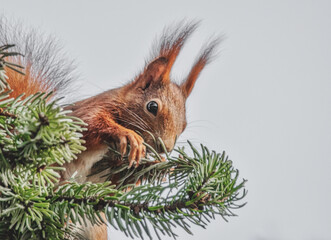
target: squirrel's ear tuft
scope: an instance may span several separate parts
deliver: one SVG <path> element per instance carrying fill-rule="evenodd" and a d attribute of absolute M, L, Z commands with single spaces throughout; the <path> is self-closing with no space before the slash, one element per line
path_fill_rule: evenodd
<path fill-rule="evenodd" d="M 215 39 L 206 44 L 204 48 L 202 49 L 201 53 L 195 62 L 192 68 L 185 81 L 181 84 L 181 88 L 184 96 L 187 98 L 190 94 L 191 93 L 195 83 L 201 72 L 206 65 L 212 61 L 216 54 L 215 55 L 215 50 L 219 44 L 221 40 L 220 38 L 215 38 Z"/>
<path fill-rule="evenodd" d="M 167 60 L 167 65 L 164 73 L 163 74 L 165 80 L 169 80 L 171 69 L 173 65 L 183 46 L 187 40 L 196 29 L 200 22 L 196 21 L 187 22 L 184 20 L 176 24 L 164 29 L 164 30 L 159 40 L 155 42 L 153 49 L 153 59 L 163 58 Z"/>
<path fill-rule="evenodd" d="M 172 67 L 184 44 L 197 27 L 199 23 L 198 21 L 187 22 L 183 20 L 175 25 L 165 28 L 159 40 L 155 42 L 153 49 L 152 61 L 146 66 L 144 71 L 138 76 L 134 82 L 138 88 L 140 88 L 144 90 L 148 88 L 151 84 L 155 83 L 168 84 L 170 81 L 170 74 Z"/>

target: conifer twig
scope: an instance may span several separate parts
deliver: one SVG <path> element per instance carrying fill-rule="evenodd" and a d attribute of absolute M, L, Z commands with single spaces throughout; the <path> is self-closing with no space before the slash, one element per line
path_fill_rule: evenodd
<path fill-rule="evenodd" d="M 46 103 L 51 94 L 39 93 L 29 96 L 23 100 L 19 97 L 15 99 L 9 98 L 9 91 L 3 92 L 7 85 L 4 65 L 21 69 L 20 66 L 6 62 L 4 58 L 18 53 L 7 53 L 12 44 L 0 47 L 0 187 L 0 239 L 69 239 L 73 237 L 81 238 L 75 227 L 78 223 L 83 225 L 87 223 L 100 224 L 104 221 L 100 214 L 104 212 L 110 224 L 132 238 L 152 238 L 151 228 L 159 239 L 163 234 L 176 238 L 175 228 L 180 227 L 191 234 L 190 225 L 205 227 L 216 215 L 220 215 L 225 219 L 230 216 L 234 216 L 233 210 L 245 205 L 242 201 L 247 192 L 244 188 L 246 180 L 238 180 L 239 172 L 235 169 L 225 153 L 219 154 L 202 145 L 199 150 L 189 142 L 189 149 L 177 148 L 174 152 L 163 157 L 151 148 L 149 155 L 138 168 L 127 168 L 128 164 L 125 160 L 118 166 L 106 169 L 105 176 L 111 179 L 115 174 L 117 178 L 117 186 L 108 181 L 101 183 L 78 183 L 73 179 L 60 183 L 60 172 L 64 163 L 72 161 L 84 150 L 82 136 L 85 125 L 81 120 L 68 115 L 56 101 Z M 118 154 L 114 149 L 105 159 L 96 165 L 97 170 L 109 161 L 116 161 Z M 137 181 L 142 185 L 136 186 Z"/>

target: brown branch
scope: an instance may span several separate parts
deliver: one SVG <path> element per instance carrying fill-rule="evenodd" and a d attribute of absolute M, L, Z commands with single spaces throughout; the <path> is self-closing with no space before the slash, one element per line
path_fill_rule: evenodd
<path fill-rule="evenodd" d="M 138 216 L 140 212 L 161 213 L 162 211 L 171 212 L 176 212 L 177 210 L 186 209 L 203 210 L 203 206 L 200 204 L 206 205 L 209 200 L 210 200 L 211 196 L 209 193 L 205 197 L 189 205 L 186 205 L 187 202 L 191 200 L 190 198 L 178 200 L 173 202 L 169 204 L 164 205 L 161 209 L 151 210 L 149 205 L 147 202 L 141 203 L 134 203 L 122 202 L 118 200 L 106 200 L 103 198 L 92 197 L 80 198 L 65 196 L 56 197 L 55 201 L 67 201 L 71 203 L 75 203 L 80 205 L 89 203 L 98 202 L 92 206 L 97 211 L 102 211 L 106 206 L 111 207 L 116 207 L 116 205 L 120 205 L 124 206 L 129 207 L 131 211 L 133 211 L 136 216 Z M 50 195 L 45 198 L 52 202 L 51 198 L 55 197 Z"/>
<path fill-rule="evenodd" d="M 5 111 L 3 108 L 0 108 L 0 116 L 10 117 L 12 118 L 16 118 L 18 117 L 14 114 L 13 114 L 6 112 Z"/>

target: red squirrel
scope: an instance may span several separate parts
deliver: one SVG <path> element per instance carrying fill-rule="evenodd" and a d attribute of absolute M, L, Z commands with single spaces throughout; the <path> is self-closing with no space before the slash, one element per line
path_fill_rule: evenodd
<path fill-rule="evenodd" d="M 77 159 L 65 165 L 66 171 L 62 173 L 62 179 L 69 179 L 75 171 L 79 177 L 79 181 L 86 181 L 92 165 L 101 160 L 108 150 L 107 141 L 116 143 L 122 155 L 128 154 L 129 166 L 138 166 L 140 160 L 146 153 L 144 142 L 159 149 L 153 138 L 163 140 L 167 151 L 173 149 L 177 137 L 183 132 L 187 125 L 185 104 L 201 71 L 210 61 L 220 40 L 210 41 L 204 46 L 186 78 L 179 85 L 170 80 L 170 73 L 176 59 L 185 43 L 198 26 L 198 22 L 182 22 L 171 28 L 165 29 L 154 49 L 154 54 L 141 72 L 132 81 L 121 87 L 109 90 L 92 97 L 79 101 L 66 108 L 72 110 L 71 114 L 82 119 L 88 125 L 83 137 L 85 141 L 86 151 L 80 154 Z M 53 42 L 23 29 L 11 28 L 9 24 L 4 24 L 4 20 L 0 21 L 0 45 L 5 43 L 16 44 L 18 51 L 25 55 L 25 58 L 14 58 L 15 62 L 24 65 L 26 75 L 22 76 L 7 68 L 8 81 L 13 91 L 11 96 L 15 97 L 22 93 L 27 95 L 42 91 L 53 91 L 59 95 L 61 91 L 72 79 L 72 69 L 53 46 Z M 90 234 L 90 239 L 98 239 L 97 235 Z M 130 145 L 130 152 L 127 154 L 127 145 Z M 94 182 L 102 179 L 93 179 Z M 147 131 L 153 134 L 152 137 Z"/>

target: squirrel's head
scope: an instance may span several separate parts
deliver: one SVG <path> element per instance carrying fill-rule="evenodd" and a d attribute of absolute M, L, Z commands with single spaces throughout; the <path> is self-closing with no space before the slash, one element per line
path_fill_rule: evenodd
<path fill-rule="evenodd" d="M 191 69 L 187 77 L 183 80 L 181 84 L 177 84 L 171 81 L 170 76 L 171 69 L 185 42 L 197 27 L 198 23 L 191 23 L 187 24 L 181 24 L 175 28 L 164 31 L 161 40 L 158 45 L 153 60 L 148 62 L 142 72 L 129 84 L 123 87 L 123 96 L 125 99 L 125 107 L 121 112 L 120 123 L 129 128 L 140 132 L 147 143 L 154 147 L 160 152 L 162 152 L 158 138 L 162 139 L 168 152 L 173 149 L 176 139 L 184 130 L 187 124 L 185 107 L 186 101 L 191 92 L 198 77 L 203 68 L 208 64 L 213 56 L 214 51 L 219 42 L 218 38 L 207 43 L 202 50 Z"/>

